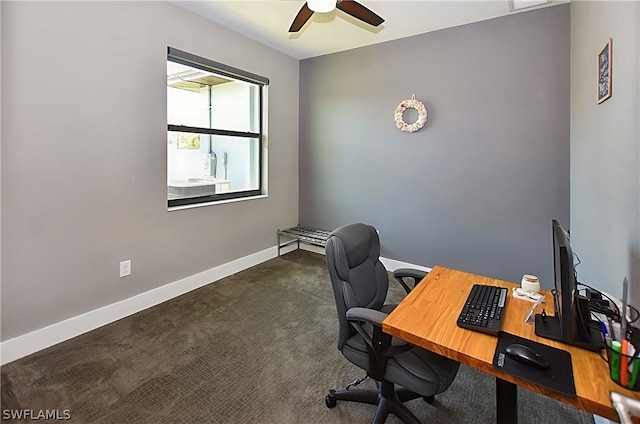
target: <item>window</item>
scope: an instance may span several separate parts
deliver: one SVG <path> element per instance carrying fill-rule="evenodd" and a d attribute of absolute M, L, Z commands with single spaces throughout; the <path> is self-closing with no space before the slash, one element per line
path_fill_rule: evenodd
<path fill-rule="evenodd" d="M 169 207 L 196 204 L 258 195 L 262 194 L 263 100 L 268 79 L 169 47 L 167 61 L 167 114 L 168 126 L 167 149 L 167 195 Z"/>

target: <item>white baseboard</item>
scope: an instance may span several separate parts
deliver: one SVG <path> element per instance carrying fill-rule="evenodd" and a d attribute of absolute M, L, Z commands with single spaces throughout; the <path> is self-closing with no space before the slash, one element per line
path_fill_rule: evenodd
<path fill-rule="evenodd" d="M 380 260 L 388 271 L 393 271 L 400 268 L 411 268 L 427 272 L 431 272 L 431 268 L 400 261 L 383 257 L 380 257 Z M 325 251 L 323 247 L 319 247 L 314 245 L 302 244 L 301 242 L 300 249 L 322 254 L 324 255 Z"/>
<path fill-rule="evenodd" d="M 276 257 L 277 253 L 277 246 L 267 249 L 185 278 L 129 298 L 65 320 L 0 343 L 0 366 L 41 350 L 85 333 L 196 289 Z M 414 268 L 429 272 L 429 268 L 385 258 L 380 258 L 384 266 L 390 271 L 400 268 Z M 317 253 L 324 254 L 324 248 L 305 244 L 300 244 L 301 249 Z M 281 248 L 281 254 L 285 254 L 297 248 L 294 244 Z"/>
<path fill-rule="evenodd" d="M 271 259 L 277 257 L 277 248 L 273 247 L 202 272 L 132 297 L 65 320 L 0 343 L 0 366 L 41 350 L 151 307 L 233 274 Z"/>
<path fill-rule="evenodd" d="M 305 243 L 301 243 L 300 245 L 300 249 L 320 254 L 325 255 L 325 248 L 320 246 L 310 245 Z"/>

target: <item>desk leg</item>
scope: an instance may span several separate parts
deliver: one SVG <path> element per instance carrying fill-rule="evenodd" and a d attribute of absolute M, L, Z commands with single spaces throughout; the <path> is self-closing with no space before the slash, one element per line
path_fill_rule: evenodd
<path fill-rule="evenodd" d="M 497 424 L 517 424 L 518 416 L 517 385 L 506 381 L 496 377 L 496 408 L 497 418 L 496 420 Z"/>

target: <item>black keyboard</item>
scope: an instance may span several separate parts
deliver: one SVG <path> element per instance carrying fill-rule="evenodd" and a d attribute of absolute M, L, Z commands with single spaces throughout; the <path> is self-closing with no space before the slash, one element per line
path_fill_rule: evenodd
<path fill-rule="evenodd" d="M 472 289 L 458 318 L 457 323 L 459 327 L 473 330 L 490 334 L 496 336 L 501 329 L 503 321 L 502 318 L 508 290 L 503 287 L 475 284 Z"/>

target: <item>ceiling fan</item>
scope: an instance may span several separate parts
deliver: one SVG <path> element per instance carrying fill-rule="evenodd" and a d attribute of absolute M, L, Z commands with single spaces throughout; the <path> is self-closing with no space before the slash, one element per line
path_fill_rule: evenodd
<path fill-rule="evenodd" d="M 376 27 L 383 23 L 384 19 L 379 16 L 366 7 L 353 0 L 307 0 L 304 4 L 292 22 L 289 32 L 298 32 L 311 17 L 315 13 L 326 13 L 330 12 L 336 8 L 364 22 Z"/>

